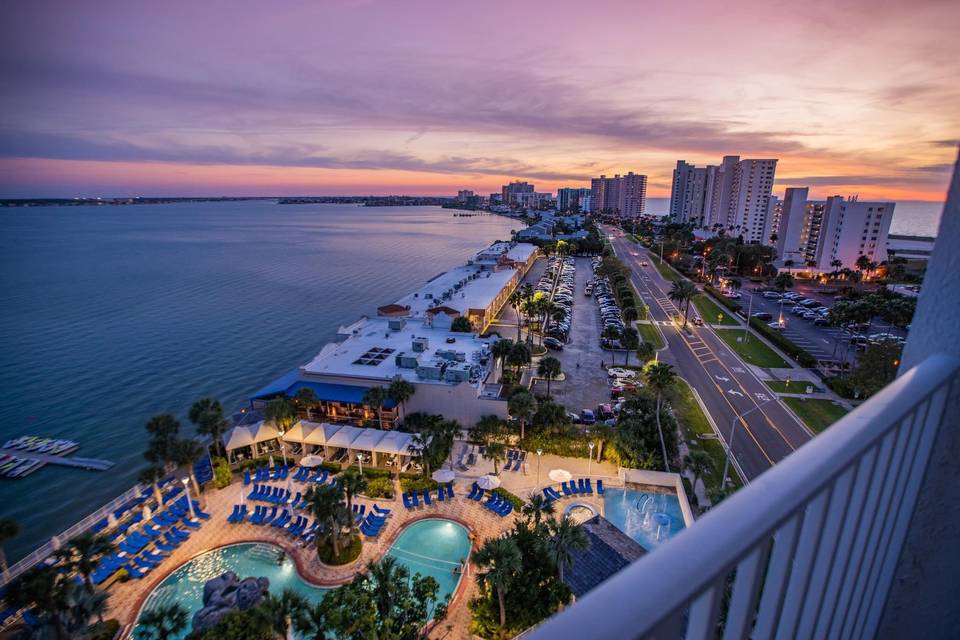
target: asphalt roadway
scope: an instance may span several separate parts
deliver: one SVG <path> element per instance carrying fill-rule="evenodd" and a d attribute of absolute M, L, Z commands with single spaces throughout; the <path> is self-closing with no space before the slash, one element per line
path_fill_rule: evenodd
<path fill-rule="evenodd" d="M 671 320 L 679 312 L 667 296 L 671 284 L 662 277 L 653 264 L 656 257 L 628 239 L 617 228 L 603 227 L 617 255 L 632 271 L 633 283 L 650 309 L 651 317 L 660 326 L 669 348 L 659 352 L 659 359 L 672 365 L 698 394 L 725 442 L 731 438 L 731 426 L 735 424 L 732 451 L 741 476 L 750 481 L 812 438 L 812 433 L 785 408 L 776 396 L 709 326 L 699 327 L 690 326 L 691 334 L 686 336 Z M 650 264 L 646 267 L 640 266 L 644 259 Z"/>

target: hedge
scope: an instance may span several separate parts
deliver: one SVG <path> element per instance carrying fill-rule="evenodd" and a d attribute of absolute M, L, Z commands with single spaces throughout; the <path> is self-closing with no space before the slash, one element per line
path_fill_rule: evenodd
<path fill-rule="evenodd" d="M 387 478 L 385 479 L 392 479 L 393 474 L 390 470 L 373 468 L 363 468 L 363 474 L 364 478 L 371 480 Z"/>
<path fill-rule="evenodd" d="M 383 498 L 394 499 L 394 486 L 392 481 L 388 478 L 379 477 L 369 481 L 366 489 L 363 493 L 370 498 Z"/>
<path fill-rule="evenodd" d="M 405 493 L 413 491 L 421 492 L 424 490 L 435 490 L 439 486 L 437 482 L 430 478 L 425 478 L 417 477 L 413 478 L 401 476 L 400 482 L 402 490 Z"/>
<path fill-rule="evenodd" d="M 795 359 L 802 367 L 809 368 L 817 367 L 817 359 L 805 350 L 798 346 L 780 333 L 768 327 L 766 323 L 756 318 L 750 318 L 750 326 L 791 357 Z"/>
<path fill-rule="evenodd" d="M 329 473 L 335 474 L 341 472 L 342 468 L 341 464 L 337 462 L 325 462 L 318 466 Z"/>
<path fill-rule="evenodd" d="M 523 499 L 516 495 L 501 487 L 498 487 L 492 492 L 510 501 L 516 511 L 518 511 L 522 509 L 525 503 Z"/>
<path fill-rule="evenodd" d="M 742 306 L 724 295 L 715 288 L 709 285 L 705 285 L 703 290 L 708 293 L 719 303 L 735 313 L 742 310 Z"/>
<path fill-rule="evenodd" d="M 225 458 L 215 457 L 213 461 L 214 478 L 213 479 L 214 486 L 218 489 L 222 489 L 231 484 L 232 480 L 232 472 L 229 464 Z"/>
<path fill-rule="evenodd" d="M 856 391 L 853 384 L 847 379 L 836 377 L 831 378 L 826 378 L 825 383 L 828 387 L 842 397 L 848 399 L 855 399 L 855 395 Z"/>
<path fill-rule="evenodd" d="M 596 438 L 592 439 L 582 436 L 574 436 L 543 433 L 533 436 L 529 436 L 521 443 L 521 447 L 528 452 L 527 462 L 535 464 L 535 450 L 540 449 L 545 453 L 566 457 L 590 458 L 589 442 L 596 442 Z"/>

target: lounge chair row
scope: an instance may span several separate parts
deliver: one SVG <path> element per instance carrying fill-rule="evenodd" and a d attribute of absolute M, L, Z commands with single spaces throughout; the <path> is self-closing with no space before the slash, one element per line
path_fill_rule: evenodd
<path fill-rule="evenodd" d="M 250 494 L 246 497 L 253 501 L 269 502 L 275 504 L 281 504 L 287 502 L 291 497 L 291 492 L 280 486 L 272 486 L 264 484 L 254 484 Z"/>
<path fill-rule="evenodd" d="M 513 506 L 508 499 L 493 491 L 488 494 L 474 482 L 467 497 L 472 500 L 479 502 L 487 495 L 487 500 L 482 504 L 486 507 L 498 515 L 504 517 L 513 511 Z"/>
<path fill-rule="evenodd" d="M 503 471 L 520 471 L 525 460 L 526 456 L 526 452 L 523 451 L 511 449 L 507 451 L 507 460 L 503 467 Z"/>
<path fill-rule="evenodd" d="M 411 509 L 421 506 L 421 496 L 423 506 L 431 506 L 433 490 L 425 489 L 421 491 L 412 491 L 404 493 L 402 497 L 404 508 Z M 435 491 L 436 499 L 441 502 L 451 499 L 455 497 L 453 486 L 453 482 L 447 482 L 449 483 L 438 485 Z"/>
<path fill-rule="evenodd" d="M 374 538 L 378 536 L 391 512 L 389 509 L 383 509 L 374 504 L 366 518 L 359 524 L 360 531 L 366 536 Z M 357 510 L 361 518 L 363 511 L 361 504 L 361 508 Z"/>
<path fill-rule="evenodd" d="M 572 480 L 561 483 L 562 494 L 552 487 L 547 487 L 543 489 L 543 494 L 548 501 L 553 501 L 558 500 L 564 497 L 569 497 L 584 494 L 590 495 L 594 494 L 594 490 L 591 478 L 580 478 L 575 482 Z M 605 491 L 603 481 L 599 479 L 597 479 L 596 494 L 603 495 Z"/>
<path fill-rule="evenodd" d="M 257 467 L 253 475 L 251 475 L 249 470 L 244 470 L 244 484 L 249 485 L 252 481 L 257 483 L 270 481 L 285 480 L 289 474 L 289 467 L 283 465 L 279 465 L 274 467 L 272 471 L 266 466 Z"/>

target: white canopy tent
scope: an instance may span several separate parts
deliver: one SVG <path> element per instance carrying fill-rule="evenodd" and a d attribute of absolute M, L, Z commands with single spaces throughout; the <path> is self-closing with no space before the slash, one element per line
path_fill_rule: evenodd
<path fill-rule="evenodd" d="M 264 453 L 272 450 L 272 448 L 262 446 L 267 443 L 277 441 L 280 433 L 270 424 L 261 421 L 252 425 L 235 427 L 227 432 L 223 438 L 229 462 L 234 463 L 245 453 L 245 449 L 249 450 L 249 456 L 254 458 Z"/>
<path fill-rule="evenodd" d="M 349 451 L 354 440 L 360 436 L 366 429 L 345 425 L 339 428 L 326 442 L 324 446 L 325 456 L 329 459 L 338 450 L 345 450 L 349 456 Z"/>
<path fill-rule="evenodd" d="M 388 431 L 374 447 L 375 459 L 376 461 L 376 454 L 382 455 L 393 456 L 394 460 L 401 469 L 406 465 L 410 457 L 413 453 L 412 449 L 414 434 L 392 431 Z"/>
<path fill-rule="evenodd" d="M 382 430 L 374 429 L 362 429 L 360 434 L 354 439 L 349 448 L 349 455 L 351 462 L 355 461 L 358 454 L 370 454 L 372 463 L 375 467 L 377 464 L 375 449 L 376 445 L 381 441 L 387 432 Z"/>

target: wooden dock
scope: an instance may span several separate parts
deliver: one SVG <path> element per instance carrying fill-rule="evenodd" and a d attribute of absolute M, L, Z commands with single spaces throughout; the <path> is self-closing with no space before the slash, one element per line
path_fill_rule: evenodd
<path fill-rule="evenodd" d="M 63 466 L 88 470 L 93 470 L 104 471 L 113 467 L 115 463 L 111 461 L 99 459 L 76 457 L 68 457 L 57 455 L 44 454 L 16 449 L 6 449 L 0 448 L 0 455 L 7 454 L 14 456 L 21 459 L 36 460 L 44 463 L 35 467 L 29 472 L 31 473 L 41 468 L 47 464 L 53 464 Z"/>

